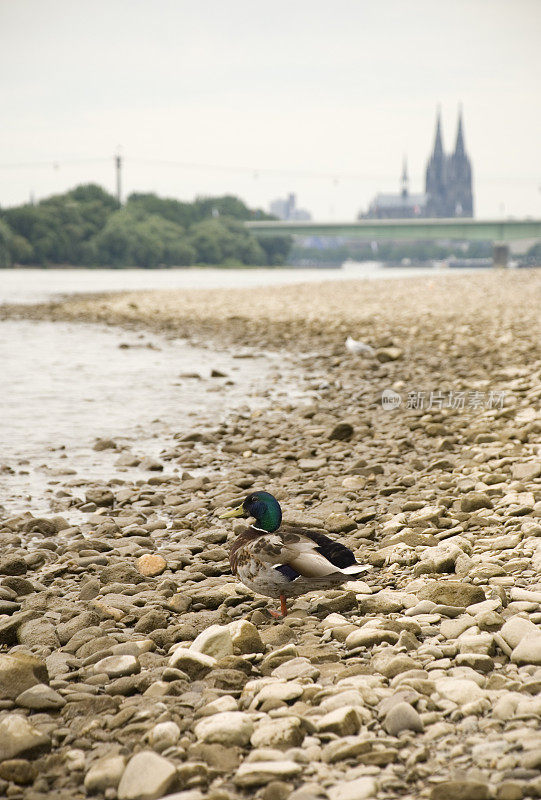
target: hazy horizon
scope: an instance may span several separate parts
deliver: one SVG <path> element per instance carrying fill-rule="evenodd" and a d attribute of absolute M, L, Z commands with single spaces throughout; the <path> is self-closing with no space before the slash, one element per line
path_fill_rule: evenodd
<path fill-rule="evenodd" d="M 452 4 L 390 0 L 375 4 L 357 0 L 277 2 L 259 6 L 245 0 L 186 2 L 182 0 L 96 0 L 92 4 L 82 0 L 0 0 L 2 84 L 4 125 L 0 133 L 0 206 L 9 206 L 65 190 L 80 183 L 95 182 L 114 192 L 113 156 L 120 145 L 125 161 L 123 195 L 144 190 L 188 201 L 200 195 L 237 194 L 250 205 L 268 209 L 269 202 L 292 191 L 316 219 L 352 219 L 378 192 L 398 192 L 403 157 L 407 155 L 411 192 L 424 191 L 424 168 L 432 147 L 437 107 L 441 105 L 445 149 L 454 147 L 459 104 L 463 107 L 466 147 L 472 161 L 476 217 L 541 215 L 541 166 L 539 162 L 541 4 L 535 0 L 457 0 Z"/>

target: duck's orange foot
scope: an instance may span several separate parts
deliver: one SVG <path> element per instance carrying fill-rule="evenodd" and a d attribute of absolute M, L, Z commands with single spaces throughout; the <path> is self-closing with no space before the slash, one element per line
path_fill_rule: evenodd
<path fill-rule="evenodd" d="M 280 596 L 281 606 L 281 612 L 274 611 L 269 609 L 270 614 L 275 618 L 282 618 L 287 616 L 287 612 L 286 597 L 283 595 Z"/>

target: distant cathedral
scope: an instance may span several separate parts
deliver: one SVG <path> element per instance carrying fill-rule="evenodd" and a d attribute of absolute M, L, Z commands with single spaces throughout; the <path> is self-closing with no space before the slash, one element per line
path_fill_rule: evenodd
<path fill-rule="evenodd" d="M 437 117 L 434 147 L 426 167 L 425 194 L 410 194 L 407 167 L 405 160 L 401 179 L 401 192 L 397 194 L 378 194 L 371 203 L 367 213 L 361 216 L 367 218 L 410 218 L 473 217 L 472 169 L 470 160 L 465 149 L 462 114 L 460 110 L 455 148 L 452 154 L 446 155 L 443 149 L 440 111 Z"/>

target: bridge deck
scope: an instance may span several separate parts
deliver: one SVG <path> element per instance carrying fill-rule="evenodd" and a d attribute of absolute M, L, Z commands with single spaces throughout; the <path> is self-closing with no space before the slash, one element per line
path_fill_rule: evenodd
<path fill-rule="evenodd" d="M 272 235 L 286 234 L 306 236 L 328 236 L 353 237 L 371 240 L 431 240 L 440 239 L 481 240 L 507 242 L 514 240 L 541 239 L 541 220 L 528 219 L 484 220 L 454 218 L 444 219 L 362 220 L 351 222 L 275 221 L 249 221 L 244 224 L 254 233 Z"/>

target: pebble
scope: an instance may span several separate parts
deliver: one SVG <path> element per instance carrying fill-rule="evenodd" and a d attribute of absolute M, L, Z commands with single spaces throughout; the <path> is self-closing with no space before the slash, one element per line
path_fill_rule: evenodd
<path fill-rule="evenodd" d="M 486 600 L 485 594 L 481 588 L 470 584 L 453 581 L 430 581 L 418 592 L 418 596 L 423 599 L 431 600 L 436 603 L 451 606 L 466 607 Z"/>
<path fill-rule="evenodd" d="M 17 652 L 9 654 L 0 654 L 0 699 L 14 699 L 27 689 L 44 681 L 48 681 L 49 676 L 46 665 L 43 661 L 27 653 Z"/>
<path fill-rule="evenodd" d="M 485 694 L 476 682 L 470 679 L 462 678 L 444 677 L 436 680 L 435 685 L 436 691 L 444 698 L 460 705 L 464 705 L 471 702 L 484 698 Z"/>
<path fill-rule="evenodd" d="M 486 508 L 490 509 L 493 508 L 493 504 L 488 495 L 482 492 L 470 492 L 465 495 L 461 501 L 461 510 L 465 512 L 472 512 L 481 509 Z"/>
<path fill-rule="evenodd" d="M 418 732 L 423 732 L 424 726 L 421 718 L 417 711 L 408 703 L 402 702 L 392 707 L 386 715 L 384 723 L 385 730 L 392 736 L 398 736 L 402 731 L 407 730 Z"/>
<path fill-rule="evenodd" d="M 511 661 L 517 664 L 526 664 L 541 665 L 541 632 L 532 635 L 528 634 L 524 636 L 513 650 L 511 656 Z"/>
<path fill-rule="evenodd" d="M 229 624 L 229 631 L 234 648 L 241 653 L 260 653 L 264 652 L 265 648 L 258 630 L 256 626 L 247 620 L 237 620 Z"/>
<path fill-rule="evenodd" d="M 211 743 L 217 743 L 232 746 L 236 745 L 241 746 L 246 746 L 249 742 L 253 732 L 254 726 L 251 718 L 246 713 L 232 711 L 218 713 L 203 719 L 196 723 L 194 730 L 195 736 L 199 741 Z"/>
<path fill-rule="evenodd" d="M 361 777 L 350 781 L 338 783 L 330 788 L 328 794 L 329 800 L 366 800 L 377 797 L 378 789 L 377 781 L 371 777 Z"/>
<path fill-rule="evenodd" d="M 347 759 L 354 759 L 355 757 L 368 752 L 373 748 L 371 744 L 364 736 L 345 736 L 330 742 L 323 748 L 322 757 L 325 762 L 332 763 L 338 762 Z"/>
<path fill-rule="evenodd" d="M 293 778 L 302 772 L 302 766 L 296 762 L 285 759 L 280 761 L 261 761 L 245 762 L 240 765 L 233 779 L 236 786 L 248 788 L 263 785 L 275 780 L 285 780 Z"/>
<path fill-rule="evenodd" d="M 66 702 L 64 698 L 50 687 L 43 684 L 38 684 L 27 689 L 18 696 L 15 701 L 17 706 L 35 710 L 57 710 L 63 707 Z"/>
<path fill-rule="evenodd" d="M 213 669 L 217 662 L 214 657 L 185 648 L 176 648 L 169 660 L 169 665 L 186 673 L 191 679 L 196 680 L 205 676 Z"/>
<path fill-rule="evenodd" d="M 361 724 L 361 720 L 356 708 L 349 706 L 345 706 L 329 712 L 316 721 L 316 726 L 319 733 L 332 733 L 341 736 L 349 736 L 358 732 Z"/>
<path fill-rule="evenodd" d="M 118 800 L 156 800 L 164 795 L 174 784 L 176 777 L 176 769 L 173 763 L 161 756 L 151 751 L 142 751 L 131 757 L 123 773 L 118 786 Z"/>
<path fill-rule="evenodd" d="M 37 770 L 36 765 L 25 759 L 9 759 L 0 763 L 0 779 L 6 781 L 11 782 L 20 786 L 25 786 L 33 783 L 37 775 Z"/>
<path fill-rule="evenodd" d="M 199 634 L 190 646 L 190 650 L 210 656 L 218 660 L 227 656 L 233 654 L 233 642 L 229 628 L 225 626 L 217 625 L 212 625 L 200 634 Z"/>
<path fill-rule="evenodd" d="M 117 678 L 132 675 L 140 672 L 140 664 L 137 658 L 132 655 L 112 655 L 99 660 L 94 664 L 93 669 L 94 673 L 99 674 L 105 673 L 110 678 Z"/>
<path fill-rule="evenodd" d="M 120 755 L 105 756 L 94 762 L 86 774 L 84 781 L 84 785 L 87 792 L 91 794 L 100 792 L 104 792 L 108 789 L 117 789 L 119 783 L 125 768 L 126 762 L 125 756 Z"/>
<path fill-rule="evenodd" d="M 140 574 L 146 577 L 155 577 L 160 575 L 167 569 L 167 562 L 163 557 L 157 554 L 144 554 L 137 559 L 136 566 Z"/>
<path fill-rule="evenodd" d="M 489 800 L 491 796 L 489 787 L 486 783 L 478 781 L 458 780 L 452 780 L 439 783 L 433 787 L 431 794 L 431 800 Z"/>
<path fill-rule="evenodd" d="M 274 747 L 283 748 L 300 746 L 304 739 L 305 735 L 303 731 L 301 722 L 298 717 L 285 717 L 262 722 L 257 725 L 250 739 L 252 746 L 257 747 Z"/>
<path fill-rule="evenodd" d="M 360 647 L 371 647 L 377 644 L 381 644 L 385 642 L 391 644 L 398 642 L 399 636 L 396 632 L 388 630 L 382 630 L 374 628 L 370 629 L 361 629 L 350 633 L 345 640 L 345 645 L 348 649 L 352 649 Z"/>
<path fill-rule="evenodd" d="M 35 756 L 50 749 L 51 743 L 49 736 L 41 732 L 25 717 L 15 714 L 10 714 L 0 719 L 0 762 L 20 756 Z"/>
<path fill-rule="evenodd" d="M 319 675 L 319 670 L 311 664 L 311 662 L 306 657 L 295 657 L 287 661 L 274 669 L 272 673 L 276 678 L 283 680 L 299 680 L 303 679 L 308 680 L 316 679 Z"/>
<path fill-rule="evenodd" d="M 516 616 L 505 622 L 500 631 L 500 634 L 504 640 L 512 649 L 516 648 L 525 637 L 532 639 L 537 636 L 541 636 L 541 629 L 529 620 L 524 617 Z"/>

